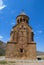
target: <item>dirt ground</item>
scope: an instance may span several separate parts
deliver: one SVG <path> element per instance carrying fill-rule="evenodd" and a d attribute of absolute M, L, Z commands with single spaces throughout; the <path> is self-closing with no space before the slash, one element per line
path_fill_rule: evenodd
<path fill-rule="evenodd" d="M 0 61 L 7 61 L 7 64 L 0 64 L 1 65 L 44 65 L 44 60 L 39 60 L 41 61 L 35 60 L 16 60 L 12 59 L 14 60 L 10 59 L 5 59 L 5 57 L 0 57 Z M 12 61 L 11 62 L 11 60 L 12 60 Z"/>
<path fill-rule="evenodd" d="M 30 60 L 26 61 L 20 61 L 16 60 L 18 61 L 7 61 L 7 64 L 0 64 L 1 65 L 44 65 L 44 61 L 43 60 L 41 61 L 28 61 Z"/>

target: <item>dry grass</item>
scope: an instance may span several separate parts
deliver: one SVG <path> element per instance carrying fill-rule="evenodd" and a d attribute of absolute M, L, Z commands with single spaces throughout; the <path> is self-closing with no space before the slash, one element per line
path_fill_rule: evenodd
<path fill-rule="evenodd" d="M 44 61 L 26 61 L 28 62 L 24 61 L 26 62 L 22 61 L 0 61 L 0 65 L 44 65 Z"/>

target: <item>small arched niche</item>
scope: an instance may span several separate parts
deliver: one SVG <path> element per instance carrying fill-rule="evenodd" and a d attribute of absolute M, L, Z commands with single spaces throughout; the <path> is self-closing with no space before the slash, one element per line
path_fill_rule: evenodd
<path fill-rule="evenodd" d="M 20 53 L 23 53 L 24 51 L 24 49 L 22 48 L 20 48 Z"/>

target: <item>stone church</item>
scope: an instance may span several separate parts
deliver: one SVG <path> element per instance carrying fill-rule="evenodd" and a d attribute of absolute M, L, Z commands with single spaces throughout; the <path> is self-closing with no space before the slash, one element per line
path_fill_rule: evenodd
<path fill-rule="evenodd" d="M 31 60 L 36 59 L 36 43 L 34 41 L 34 37 L 33 39 L 34 35 L 33 30 L 32 29 L 30 25 L 29 26 L 29 22 L 30 18 L 24 13 L 22 13 L 16 17 L 16 22 L 17 22 L 15 26 L 13 26 L 10 34 L 10 40 L 11 41 L 7 42 L 6 51 L 6 55 L 5 53 L 6 58 L 10 58 L 19 59 L 27 59 Z"/>

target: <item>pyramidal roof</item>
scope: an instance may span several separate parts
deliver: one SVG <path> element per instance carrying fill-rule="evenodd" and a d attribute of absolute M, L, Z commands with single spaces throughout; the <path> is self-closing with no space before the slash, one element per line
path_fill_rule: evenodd
<path fill-rule="evenodd" d="M 28 17 L 29 18 L 25 13 L 25 12 L 22 11 L 16 18 L 23 15 Z"/>
<path fill-rule="evenodd" d="M 27 15 L 23 12 L 21 12 L 20 15 Z"/>

